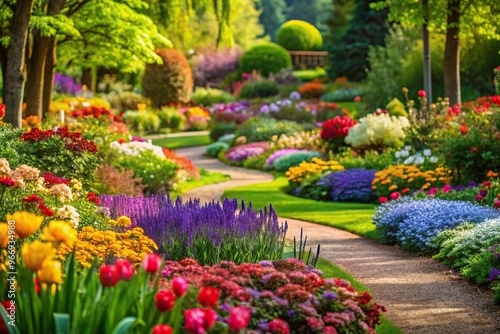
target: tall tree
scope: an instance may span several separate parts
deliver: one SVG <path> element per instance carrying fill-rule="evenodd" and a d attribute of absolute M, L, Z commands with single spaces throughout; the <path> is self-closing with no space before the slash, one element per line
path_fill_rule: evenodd
<path fill-rule="evenodd" d="M 387 15 L 388 13 L 387 9 L 375 10 L 370 8 L 370 4 L 372 0 L 355 0 L 355 8 L 352 15 L 352 19 L 349 22 L 347 29 L 343 30 L 339 38 L 334 40 L 328 47 L 330 62 L 330 75 L 332 78 L 339 77 L 346 77 L 352 81 L 358 81 L 363 80 L 366 76 L 366 70 L 370 66 L 367 59 L 370 46 L 385 45 L 385 37 L 388 32 Z"/>
<path fill-rule="evenodd" d="M 316 27 L 322 32 L 324 32 L 327 30 L 326 21 L 328 20 L 329 14 L 332 10 L 332 5 L 330 0 L 295 0 L 287 10 L 287 20 L 302 20 L 310 23 Z"/>
<path fill-rule="evenodd" d="M 345 29 L 347 29 L 349 23 L 352 17 L 355 6 L 354 0 L 331 0 L 333 9 L 330 12 L 330 14 L 326 22 L 328 29 L 328 33 L 326 39 L 333 43 L 337 40 L 339 40 L 341 35 Z"/>
<path fill-rule="evenodd" d="M 261 0 L 256 3 L 256 8 L 261 11 L 259 17 L 259 22 L 263 25 L 264 29 L 264 33 L 261 37 L 268 35 L 274 42 L 276 35 L 276 33 L 281 24 L 285 22 L 285 14 L 287 7 L 287 3 L 283 0 Z"/>
<path fill-rule="evenodd" d="M 34 0 L 18 0 L 14 3 L 1 3 L 2 7 L 4 6 L 10 7 L 12 15 L 12 22 L 16 22 L 9 27 L 8 39 L 7 56 L 5 60 L 5 71 L 2 71 L 5 77 L 4 84 L 4 100 L 7 110 L 5 117 L 5 121 L 18 128 L 22 126 L 22 107 L 23 93 L 26 79 L 25 68 L 25 55 L 29 26 Z M 7 9 L 5 9 L 7 17 Z"/>
<path fill-rule="evenodd" d="M 500 9 L 500 2 L 496 0 L 435 0 L 428 3 L 429 20 L 428 27 L 430 31 L 446 33 L 446 40 L 444 62 L 444 84 L 445 94 L 450 100 L 451 104 L 461 103 L 460 72 L 460 38 L 471 34 L 475 26 L 477 31 L 489 38 L 500 39 L 500 25 L 498 21 L 498 13 Z M 420 0 L 387 0 L 380 1 L 373 5 L 374 8 L 390 8 L 389 19 L 419 26 L 423 23 L 423 10 Z"/>

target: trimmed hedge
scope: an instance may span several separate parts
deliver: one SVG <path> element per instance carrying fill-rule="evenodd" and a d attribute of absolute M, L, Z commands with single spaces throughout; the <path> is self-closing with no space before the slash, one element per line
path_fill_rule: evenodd
<path fill-rule="evenodd" d="M 255 46 L 246 51 L 240 59 L 239 70 L 242 73 L 252 73 L 254 70 L 267 77 L 272 73 L 276 73 L 285 68 L 291 67 L 292 64 L 291 57 L 286 49 L 275 43 L 263 43 Z"/>
<path fill-rule="evenodd" d="M 292 20 L 283 24 L 279 29 L 276 36 L 276 42 L 287 50 L 296 51 L 316 51 L 322 48 L 323 43 L 323 39 L 321 34 L 317 28 L 311 24 L 307 22 L 299 20 Z"/>

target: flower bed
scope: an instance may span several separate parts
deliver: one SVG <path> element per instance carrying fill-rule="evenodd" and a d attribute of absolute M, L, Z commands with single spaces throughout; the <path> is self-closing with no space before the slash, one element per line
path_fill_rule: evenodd
<path fill-rule="evenodd" d="M 254 157 L 260 155 L 269 150 L 269 143 L 265 142 L 256 142 L 254 143 L 235 146 L 231 148 L 226 151 L 226 158 L 235 163 L 240 162 L 250 157 Z"/>

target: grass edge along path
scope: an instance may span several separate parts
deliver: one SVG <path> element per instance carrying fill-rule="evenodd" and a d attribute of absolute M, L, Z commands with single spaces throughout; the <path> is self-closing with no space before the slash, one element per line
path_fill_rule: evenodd
<path fill-rule="evenodd" d="M 170 149 L 176 149 L 184 147 L 189 147 L 207 145 L 211 143 L 210 139 L 208 135 L 202 134 L 204 135 L 197 135 L 175 136 L 170 136 L 172 137 L 167 136 L 162 138 L 158 138 L 152 139 L 152 144 L 156 145 Z"/>
<path fill-rule="evenodd" d="M 176 189 L 170 192 L 171 198 L 175 198 L 186 192 L 190 190 L 208 185 L 215 184 L 227 181 L 232 178 L 227 174 L 212 171 L 208 171 L 204 169 L 200 169 L 200 179 L 197 180 L 195 179 L 180 183 Z"/>
<path fill-rule="evenodd" d="M 296 197 L 287 194 L 280 190 L 289 184 L 285 176 L 278 175 L 274 181 L 226 189 L 223 197 L 244 199 L 247 203 L 251 202 L 254 209 L 259 209 L 272 203 L 273 206 L 282 218 L 292 218 L 334 227 L 354 233 L 361 236 L 376 240 L 378 239 L 378 232 L 370 217 L 375 213 L 374 204 L 345 203 L 317 201 Z"/>

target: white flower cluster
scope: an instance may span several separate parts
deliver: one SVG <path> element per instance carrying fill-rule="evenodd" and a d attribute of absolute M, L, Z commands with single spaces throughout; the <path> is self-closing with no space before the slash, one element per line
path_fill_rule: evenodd
<path fill-rule="evenodd" d="M 432 151 L 429 149 L 425 149 L 412 154 L 412 146 L 406 145 L 402 150 L 395 152 L 395 157 L 398 164 L 402 163 L 406 165 L 412 165 L 414 164 L 419 166 L 423 165 L 427 163 L 435 164 L 438 162 L 438 158 L 432 155 Z"/>
<path fill-rule="evenodd" d="M 147 150 L 151 150 L 156 155 L 163 158 L 165 157 L 161 147 L 152 144 L 147 142 L 132 141 L 127 143 L 120 144 L 119 142 L 115 141 L 110 144 L 111 148 L 115 149 L 120 153 L 126 155 L 133 156 L 137 156 L 142 152 Z"/>
<path fill-rule="evenodd" d="M 61 219 L 65 219 L 69 220 L 74 228 L 77 228 L 79 223 L 79 214 L 76 209 L 73 206 L 66 204 L 64 206 L 60 208 L 57 212 L 57 216 Z"/>
<path fill-rule="evenodd" d="M 405 130 L 411 126 L 407 118 L 402 116 L 391 116 L 388 114 L 380 114 L 378 115 L 370 114 L 360 120 L 359 123 L 352 127 L 349 131 L 344 141 L 354 147 L 382 146 L 385 147 L 396 147 L 402 144 L 403 139 L 406 137 Z"/>

